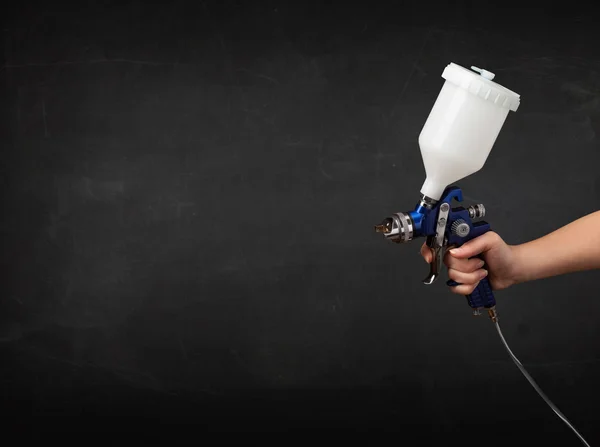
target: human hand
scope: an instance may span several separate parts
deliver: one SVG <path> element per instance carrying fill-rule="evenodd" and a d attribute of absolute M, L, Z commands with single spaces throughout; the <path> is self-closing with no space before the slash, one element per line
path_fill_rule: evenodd
<path fill-rule="evenodd" d="M 452 292 L 461 295 L 470 295 L 482 279 L 487 276 L 492 290 L 502 290 L 516 283 L 516 259 L 513 247 L 506 244 L 497 233 L 490 231 L 465 243 L 461 247 L 449 250 L 445 257 L 444 262 L 448 269 L 448 277 L 462 285 L 451 287 Z M 426 262 L 431 263 L 433 258 L 431 249 L 424 243 L 420 250 Z M 489 271 L 483 268 L 485 264 Z"/>

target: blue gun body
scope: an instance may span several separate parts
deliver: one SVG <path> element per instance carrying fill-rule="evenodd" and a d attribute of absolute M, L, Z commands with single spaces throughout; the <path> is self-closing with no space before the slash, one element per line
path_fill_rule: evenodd
<path fill-rule="evenodd" d="M 453 200 L 463 202 L 462 192 L 459 187 L 452 186 L 445 189 L 441 198 L 433 207 L 429 209 L 420 204 L 416 206 L 415 210 L 409 213 L 413 222 L 413 231 L 414 237 L 435 237 L 437 233 L 439 209 L 445 203 L 450 206 L 444 229 L 444 236 L 448 246 L 458 247 L 466 242 L 479 236 L 491 230 L 490 224 L 484 221 L 473 222 L 469 211 L 462 206 L 452 207 Z M 466 296 L 469 306 L 474 309 L 484 308 L 489 309 L 494 307 L 496 303 L 495 298 L 487 277 L 480 281 L 476 288 L 471 294 Z M 462 237 L 452 231 L 453 226 L 456 222 L 465 223 L 470 227 L 467 235 Z M 447 283 L 448 286 L 455 286 L 460 284 L 450 279 Z"/>

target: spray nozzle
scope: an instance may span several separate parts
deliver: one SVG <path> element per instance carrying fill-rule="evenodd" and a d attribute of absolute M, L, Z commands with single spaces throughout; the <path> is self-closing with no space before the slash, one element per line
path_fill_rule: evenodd
<path fill-rule="evenodd" d="M 384 235 L 386 239 L 399 243 L 407 242 L 413 239 L 415 227 L 415 223 L 410 213 L 402 212 L 398 212 L 389 217 L 385 218 L 381 223 L 374 226 L 375 231 Z"/>
<path fill-rule="evenodd" d="M 376 232 L 381 233 L 385 233 L 383 234 L 390 233 L 392 230 L 393 222 L 393 218 L 387 218 L 379 224 L 374 226 Z"/>

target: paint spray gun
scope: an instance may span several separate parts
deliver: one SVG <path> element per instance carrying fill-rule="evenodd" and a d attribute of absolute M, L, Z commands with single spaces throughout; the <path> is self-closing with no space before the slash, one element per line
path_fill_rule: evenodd
<path fill-rule="evenodd" d="M 419 144 L 426 174 L 426 179 L 421 188 L 421 196 L 413 211 L 395 213 L 374 227 L 376 231 L 383 234 L 385 238 L 396 243 L 403 243 L 422 237 L 426 238 L 426 243 L 433 255 L 429 275 L 422 281 L 427 285 L 433 284 L 440 274 L 446 251 L 490 231 L 490 225 L 482 219 L 485 215 L 485 208 L 482 203 L 466 207 L 454 205 L 453 200 L 463 202 L 462 190 L 452 184 L 480 170 L 484 164 L 510 111 L 516 111 L 520 103 L 520 95 L 494 82 L 494 73 L 472 66 L 471 71 L 451 62 L 442 73 L 445 82 L 419 136 Z M 485 309 L 493 322 L 502 341 L 511 358 L 536 391 L 567 426 L 577 435 L 584 445 L 590 445 L 543 392 L 510 349 L 500 329 L 494 295 L 487 277 L 480 281 L 472 293 L 466 297 L 474 315 L 481 315 L 481 311 Z M 453 286 L 460 285 L 451 279 L 446 285 Z"/>
<path fill-rule="evenodd" d="M 463 202 L 462 192 L 459 187 L 449 185 L 478 171 L 482 168 L 510 111 L 516 111 L 520 103 L 520 96 L 493 81 L 494 73 L 475 67 L 469 70 L 451 62 L 442 73 L 445 82 L 420 134 L 419 143 L 427 178 L 421 189 L 421 197 L 413 211 L 395 213 L 375 226 L 375 230 L 393 242 L 404 243 L 423 236 L 433 255 L 429 275 L 422 281 L 426 284 L 433 284 L 440 274 L 446 251 L 490 231 L 490 225 L 482 219 L 485 215 L 484 204 L 476 204 L 468 207 L 454 206 L 453 200 Z M 467 298 L 467 302 L 475 315 L 480 315 L 485 308 L 492 319 L 496 320 L 495 299 L 488 280 L 484 278 Z M 452 287 L 459 284 L 451 280 L 446 283 Z"/>

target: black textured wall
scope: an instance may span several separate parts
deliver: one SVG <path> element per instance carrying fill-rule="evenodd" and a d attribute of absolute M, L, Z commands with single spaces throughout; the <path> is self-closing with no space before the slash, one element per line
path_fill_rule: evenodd
<path fill-rule="evenodd" d="M 500 446 L 521 436 L 540 445 L 577 445 L 577 440 L 545 405 L 510 361 L 489 321 L 473 319 L 466 304 L 439 283 L 429 288 L 420 284 L 428 269 L 418 253 L 420 242 L 395 247 L 373 233 L 373 224 L 392 212 L 413 208 L 425 176 L 416 140 L 443 82 L 441 74 L 448 62 L 480 66 L 496 73 L 496 81 L 522 95 L 519 112 L 511 113 L 483 170 L 460 182 L 468 202 L 484 202 L 491 226 L 512 244 L 543 235 L 599 207 L 600 59 L 597 30 L 588 11 L 507 9 L 482 3 L 365 3 L 356 7 L 337 2 L 140 2 L 16 5 L 5 15 L 2 79 L 2 294 L 0 304 L 0 394 L 7 428 L 40 438 L 128 433 L 155 439 L 214 430 L 333 430 L 339 437 L 357 430 L 397 431 L 402 445 L 438 442 Z M 591 442 L 599 441 L 597 395 L 600 370 L 598 272 L 586 272 L 518 286 L 497 294 L 502 324 L 509 343 L 546 392 Z"/>

